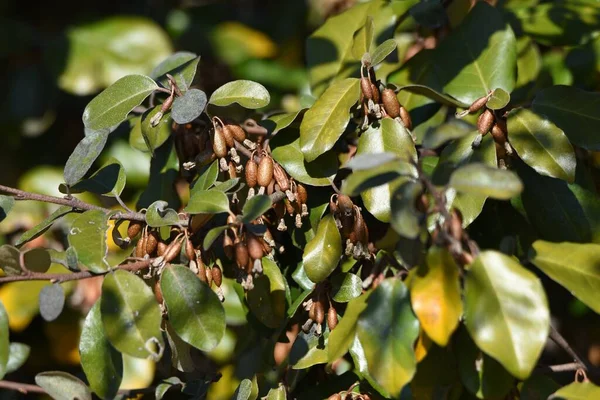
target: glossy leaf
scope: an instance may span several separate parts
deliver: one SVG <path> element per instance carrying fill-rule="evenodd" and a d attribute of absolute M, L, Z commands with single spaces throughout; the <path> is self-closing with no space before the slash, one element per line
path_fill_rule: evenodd
<path fill-rule="evenodd" d="M 245 223 L 249 223 L 259 217 L 270 209 L 272 205 L 272 201 L 270 197 L 266 195 L 256 195 L 245 202 L 242 211 L 242 221 Z"/>
<path fill-rule="evenodd" d="M 551 395 L 548 399 L 582 400 L 587 400 L 600 397 L 600 387 L 591 382 L 574 382 L 568 385 L 561 388 Z"/>
<path fill-rule="evenodd" d="M 368 293 L 353 299 L 348 304 L 343 316 L 336 327 L 331 333 L 328 348 L 328 362 L 332 363 L 345 355 L 355 339 L 356 335 L 357 323 L 359 316 L 364 311 L 367 306 L 367 300 L 371 292 Z"/>
<path fill-rule="evenodd" d="M 396 232 L 402 236 L 407 238 L 414 239 L 419 235 L 424 218 L 424 214 L 416 209 L 416 203 L 417 199 L 423 192 L 422 184 L 413 180 L 402 183 L 394 192 L 391 199 L 391 225 Z"/>
<path fill-rule="evenodd" d="M 176 388 L 180 388 L 185 384 L 177 377 L 173 377 L 162 380 L 160 384 L 157 385 L 154 393 L 156 400 L 161 400 L 169 389 Z"/>
<path fill-rule="evenodd" d="M 124 121 L 129 113 L 136 107 L 142 103 L 158 86 L 155 81 L 148 77 L 143 75 L 129 75 L 120 79 L 106 89 L 94 98 L 86 107 L 83 114 L 83 121 L 86 128 L 94 130 L 99 130 L 113 127 Z"/>
<path fill-rule="evenodd" d="M 346 303 L 362 294 L 362 281 L 359 276 L 351 273 L 342 273 L 332 277 L 330 281 L 331 285 L 331 299 L 339 303 Z"/>
<path fill-rule="evenodd" d="M 83 138 L 77 145 L 67 161 L 64 170 L 64 178 L 67 185 L 70 186 L 74 184 L 84 177 L 96 159 L 100 154 L 104 148 L 109 134 L 105 131 L 94 131 Z"/>
<path fill-rule="evenodd" d="M 115 397 L 119 388 L 123 375 L 123 362 L 121 354 L 112 347 L 105 333 L 101 318 L 100 301 L 97 301 L 88 313 L 83 324 L 79 345 L 79 349 L 81 360 L 81 364 L 92 391 L 103 399 L 111 399 Z"/>
<path fill-rule="evenodd" d="M 60 284 L 54 282 L 54 284 L 46 286 L 42 289 L 39 295 L 39 303 L 40 313 L 44 320 L 49 322 L 55 320 L 62 312 L 65 302 L 65 295 L 64 290 Z"/>
<path fill-rule="evenodd" d="M 177 212 L 173 209 L 168 207 L 168 203 L 164 201 L 160 200 L 156 201 L 149 206 L 146 213 L 146 221 L 150 227 L 158 227 L 174 225 L 179 224 L 180 220 Z"/>
<path fill-rule="evenodd" d="M 502 88 L 496 88 L 492 93 L 486 103 L 486 107 L 492 110 L 500 110 L 507 106 L 510 101 L 510 94 Z"/>
<path fill-rule="evenodd" d="M 13 197 L 11 196 L 0 195 L 0 222 L 2 222 L 7 216 L 10 211 L 14 205 L 15 201 Z"/>
<path fill-rule="evenodd" d="M 558 85 L 539 91 L 533 101 L 532 106 L 533 111 L 546 117 L 562 130 L 573 144 L 580 146 L 589 150 L 600 150 L 600 117 L 597 112 L 598 104 L 600 104 L 600 93 L 588 92 L 575 87 Z"/>
<path fill-rule="evenodd" d="M 41 372 L 35 376 L 35 383 L 42 388 L 55 400 L 92 400 L 92 395 L 90 389 L 79 379 L 72 375 L 65 372 L 57 371 Z"/>
<path fill-rule="evenodd" d="M 88 191 L 94 193 L 100 194 L 111 197 L 120 196 L 126 184 L 126 177 L 124 168 L 118 160 L 111 157 L 102 167 L 88 178 L 75 184 L 70 188 L 71 193 L 75 193 Z"/>
<path fill-rule="evenodd" d="M 513 171 L 503 170 L 488 166 L 482 163 L 471 163 L 460 168 L 453 172 L 450 178 L 449 185 L 459 191 L 503 200 L 509 199 L 519 194 L 523 189 L 523 185 L 517 175 Z"/>
<path fill-rule="evenodd" d="M 349 78 L 334 83 L 324 92 L 310 109 L 305 114 L 300 127 L 300 148 L 307 162 L 311 162 L 324 153 L 332 148 L 344 131 L 350 120 L 350 108 L 359 100 L 359 80 L 355 78 Z"/>
<path fill-rule="evenodd" d="M 51 257 L 47 249 L 41 248 L 33 248 L 22 253 L 22 263 L 29 271 L 43 273 L 47 272 L 51 265 Z"/>
<path fill-rule="evenodd" d="M 373 50 L 371 54 L 371 65 L 376 66 L 383 62 L 385 58 L 395 51 L 397 47 L 397 42 L 393 39 L 388 39 L 382 43 Z"/>
<path fill-rule="evenodd" d="M 200 57 L 193 53 L 183 51 L 172 54 L 155 67 L 150 74 L 150 76 L 165 87 L 169 88 L 169 81 L 166 75 L 167 73 L 173 76 L 178 87 L 183 90 L 188 90 L 192 83 L 196 74 L 200 60 Z"/>
<path fill-rule="evenodd" d="M 304 250 L 303 257 L 304 270 L 311 281 L 318 283 L 324 280 L 334 271 L 338 264 L 342 253 L 342 249 L 341 236 L 336 224 L 335 220 L 332 215 L 327 215 L 320 222 L 315 235 L 313 239 L 308 242 Z"/>
<path fill-rule="evenodd" d="M 181 125 L 186 124 L 191 122 L 200 116 L 204 110 L 207 104 L 207 98 L 205 93 L 201 90 L 193 88 L 185 92 L 183 95 L 174 99 L 171 109 L 171 116 L 175 122 Z"/>
<path fill-rule="evenodd" d="M 422 144 L 424 148 L 432 149 L 436 149 L 446 142 L 452 140 L 461 138 L 472 132 L 472 126 L 460 120 L 455 119 L 431 129 L 427 130 L 423 138 Z"/>
<path fill-rule="evenodd" d="M 409 293 L 403 282 L 398 279 L 386 279 L 373 292 L 368 299 L 366 309 L 360 314 L 357 324 L 356 333 L 363 350 L 369 373 L 376 385 L 392 396 L 398 396 L 406 384 L 410 382 L 416 371 L 416 361 L 413 347 L 419 333 L 419 322 L 411 310 Z"/>
<path fill-rule="evenodd" d="M 30 354 L 31 350 L 30 346 L 25 344 L 16 342 L 11 342 L 9 349 L 9 356 L 8 361 L 6 364 L 6 368 L 5 372 L 8 374 L 16 371 L 26 362 Z M 8 338 L 8 335 L 5 336 Z"/>
<path fill-rule="evenodd" d="M 225 212 L 229 212 L 229 201 L 225 193 L 215 190 L 200 190 L 194 192 L 184 210 L 186 212 L 193 214 L 198 214 L 202 213 L 209 214 L 215 214 Z"/>
<path fill-rule="evenodd" d="M 142 114 L 140 125 L 141 134 L 148 151 L 148 150 L 153 154 L 155 150 L 167 141 L 171 134 L 171 128 L 172 122 L 170 110 L 165 113 L 164 114 L 155 126 L 152 126 L 152 121 L 161 110 L 162 104 L 160 104 L 152 108 L 149 109 Z"/>
<path fill-rule="evenodd" d="M 576 297 L 596 312 L 600 314 L 600 299 L 597 294 L 596 288 L 600 286 L 600 245 L 595 244 L 555 243 L 539 240 L 534 242 L 529 254 L 529 260 L 547 275 L 570 291 Z"/>
<path fill-rule="evenodd" d="M 218 345 L 225 331 L 225 312 L 217 295 L 188 268 L 180 265 L 171 265 L 164 270 L 161 276 L 160 285 L 169 316 L 170 323 L 179 337 L 189 344 L 203 351 L 210 351 Z"/>
<path fill-rule="evenodd" d="M 122 270 L 117 270 L 105 276 L 102 287 L 101 308 L 101 315 L 105 333 L 111 344 L 120 352 L 136 357 L 158 359 L 164 347 L 163 337 L 160 328 L 162 316 L 159 307 L 151 288 L 140 278 L 129 272 Z"/>
<path fill-rule="evenodd" d="M 228 227 L 227 225 L 223 226 L 216 227 L 210 230 L 206 235 L 203 242 L 203 247 L 206 251 L 207 250 L 211 247 L 214 242 Z"/>
<path fill-rule="evenodd" d="M 200 190 L 208 190 L 217 180 L 219 173 L 219 163 L 217 159 L 211 163 L 203 167 L 199 174 L 198 178 L 194 181 L 192 186 L 190 195 L 194 197 L 194 193 Z"/>
<path fill-rule="evenodd" d="M 10 350 L 9 331 L 9 326 L 8 315 L 4 306 L 0 301 L 0 379 L 4 377 L 7 372 L 7 366 L 9 359 Z"/>
<path fill-rule="evenodd" d="M 528 377 L 535 366 L 548 337 L 550 319 L 546 295 L 538 278 L 512 258 L 495 251 L 483 251 L 472 263 L 465 279 L 465 324 L 472 338 L 480 349 L 498 361 L 514 376 L 520 379 Z M 526 336 L 528 340 L 521 340 Z"/>
<path fill-rule="evenodd" d="M 270 95 L 266 88 L 260 84 L 256 82 L 245 80 L 235 80 L 227 83 L 216 90 L 210 97 L 209 103 L 218 106 L 227 106 L 234 103 L 237 103 L 243 107 L 249 109 L 256 109 L 266 107 L 270 101 Z"/>
<path fill-rule="evenodd" d="M 72 207 L 66 206 L 62 206 L 58 208 L 44 220 L 35 226 L 24 233 L 17 241 L 15 245 L 20 246 L 38 237 L 46 232 L 54 223 L 57 220 L 63 216 L 73 211 Z"/>
<path fill-rule="evenodd" d="M 289 360 L 290 364 L 294 370 L 303 370 L 319 364 L 324 364 L 327 362 L 328 350 L 327 352 L 328 338 L 330 333 L 327 327 L 321 335 L 316 334 L 314 325 L 308 333 L 301 331 L 294 342 L 289 355 Z"/>
<path fill-rule="evenodd" d="M 425 333 L 437 344 L 446 347 L 452 334 L 457 327 L 462 313 L 462 303 L 459 276 L 459 268 L 450 254 L 445 248 L 432 247 L 427 254 L 427 262 L 418 267 L 410 282 L 410 291 L 412 307 Z"/>
<path fill-rule="evenodd" d="M 435 101 L 440 104 L 452 107 L 457 107 L 466 108 L 470 105 L 461 101 L 449 95 L 442 93 L 431 87 L 425 85 L 417 84 L 409 84 L 411 85 L 398 86 L 397 88 L 399 92 L 407 92 L 424 96 L 430 99 Z"/>
<path fill-rule="evenodd" d="M 108 216 L 103 211 L 97 210 L 89 210 L 77 217 L 72 224 L 68 234 L 68 242 L 77 252 L 79 262 L 93 272 L 98 273 L 104 272 L 108 270 L 109 266 L 106 259 L 108 249 L 106 244 L 108 227 Z"/>
<path fill-rule="evenodd" d="M 260 121 L 260 125 L 264 127 L 273 135 L 286 128 L 293 124 L 298 118 L 304 115 L 306 108 L 303 108 L 298 111 L 272 115 L 265 119 Z"/>
<path fill-rule="evenodd" d="M 541 174 L 573 182 L 575 177 L 576 158 L 572 145 L 561 129 L 560 129 L 549 120 L 526 109 L 517 109 L 510 112 L 508 116 L 508 129 L 510 133 L 510 142 L 519 155 L 521 159 Z"/>

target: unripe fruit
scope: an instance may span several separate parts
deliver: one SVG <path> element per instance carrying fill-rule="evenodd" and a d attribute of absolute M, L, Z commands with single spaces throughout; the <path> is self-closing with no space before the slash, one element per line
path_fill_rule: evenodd
<path fill-rule="evenodd" d="M 360 82 L 361 86 L 361 90 L 364 96 L 367 100 L 372 100 L 373 98 L 372 84 L 368 77 L 362 77 Z"/>
<path fill-rule="evenodd" d="M 214 265 L 211 269 L 211 273 L 213 281 L 217 287 L 220 287 L 222 283 L 222 272 L 220 268 L 218 266 Z"/>
<path fill-rule="evenodd" d="M 482 109 L 486 104 L 488 100 L 488 96 L 484 96 L 474 101 L 468 109 L 469 113 L 474 113 Z"/>
<path fill-rule="evenodd" d="M 412 129 L 412 121 L 409 113 L 404 106 L 400 106 L 400 117 L 405 127 L 410 130 Z"/>
<path fill-rule="evenodd" d="M 219 128 L 215 130 L 213 140 L 213 150 L 215 154 L 216 154 L 218 158 L 222 158 L 226 156 L 227 154 L 227 144 L 220 128 Z"/>
<path fill-rule="evenodd" d="M 153 254 L 157 249 L 159 237 L 156 231 L 151 231 L 148 235 L 146 243 L 146 254 Z"/>
<path fill-rule="evenodd" d="M 238 241 L 235 245 L 235 254 L 236 262 L 239 268 L 244 269 L 246 268 L 249 261 L 250 261 L 248 249 L 244 242 Z"/>
<path fill-rule="evenodd" d="M 222 127 L 221 131 L 224 139 L 228 147 L 234 147 L 234 139 L 233 134 L 231 130 L 228 125 L 226 125 Z"/>
<path fill-rule="evenodd" d="M 248 187 L 252 188 L 256 186 L 257 184 L 258 166 L 256 162 L 252 159 L 249 159 L 246 164 L 245 171 L 246 182 L 248 186 Z"/>
<path fill-rule="evenodd" d="M 386 112 L 391 118 L 395 118 L 400 116 L 400 105 L 396 96 L 396 94 L 392 89 L 386 88 L 381 94 L 382 101 L 384 108 Z"/>
<path fill-rule="evenodd" d="M 247 242 L 248 252 L 251 259 L 254 260 L 258 259 L 262 259 L 263 255 L 264 255 L 264 251 L 263 247 L 261 243 L 261 239 L 251 234 L 246 235 Z"/>
<path fill-rule="evenodd" d="M 328 310 L 327 317 L 327 323 L 330 331 L 331 331 L 337 326 L 338 322 L 337 312 L 336 312 L 335 308 L 331 306 Z"/>
<path fill-rule="evenodd" d="M 273 178 L 273 173 L 274 169 L 273 162 L 272 158 L 266 154 L 261 160 L 258 167 L 257 182 L 259 186 L 267 187 Z"/>
<path fill-rule="evenodd" d="M 127 236 L 131 239 L 135 238 L 140 232 L 142 229 L 143 225 L 141 222 L 137 221 L 130 221 L 127 231 Z"/>
<path fill-rule="evenodd" d="M 491 129 L 494 122 L 494 116 L 492 112 L 488 109 L 486 109 L 480 116 L 478 119 L 477 123 L 478 131 L 483 135 L 487 134 L 490 130 Z"/>

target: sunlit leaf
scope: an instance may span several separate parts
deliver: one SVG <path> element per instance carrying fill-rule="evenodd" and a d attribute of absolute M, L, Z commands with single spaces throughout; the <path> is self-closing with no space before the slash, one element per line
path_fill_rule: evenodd
<path fill-rule="evenodd" d="M 150 227 L 159 227 L 179 224 L 180 221 L 178 213 L 173 209 L 168 207 L 168 203 L 162 200 L 158 200 L 150 205 L 147 210 L 146 215 L 146 221 Z"/>
<path fill-rule="evenodd" d="M 100 194 L 111 197 L 120 196 L 126 184 L 126 177 L 124 168 L 118 160 L 111 157 L 102 167 L 88 178 L 73 185 L 70 189 L 71 193 L 76 193 L 84 191 Z"/>
<path fill-rule="evenodd" d="M 35 376 L 35 383 L 46 391 L 53 399 L 60 400 L 72 400 L 76 399 L 81 400 L 92 400 L 92 395 L 90 389 L 79 379 L 68 373 L 59 371 L 49 371 L 40 373 Z"/>
<path fill-rule="evenodd" d="M 6 373 L 11 373 L 17 371 L 27 360 L 30 354 L 31 350 L 30 346 L 25 344 L 16 342 L 10 343 L 8 363 L 6 365 Z M 8 338 L 8 335 L 5 336 Z"/>
<path fill-rule="evenodd" d="M 341 236 L 336 224 L 335 220 L 332 215 L 327 215 L 320 222 L 316 233 L 313 239 L 308 242 L 304 250 L 303 257 L 304 270 L 309 279 L 316 283 L 321 282 L 331 274 L 337 266 L 342 253 L 342 249 Z"/>
<path fill-rule="evenodd" d="M 509 103 L 510 99 L 510 94 L 505 90 L 501 88 L 498 88 L 493 91 L 491 95 L 488 99 L 486 103 L 486 107 L 492 110 L 500 110 L 504 108 Z"/>
<path fill-rule="evenodd" d="M 107 131 L 94 131 L 83 138 L 77 145 L 67 161 L 64 170 L 64 178 L 67 185 L 71 186 L 83 178 L 102 151 L 106 143 L 108 136 Z"/>
<path fill-rule="evenodd" d="M 270 95 L 266 88 L 260 84 L 256 82 L 245 80 L 235 80 L 227 83 L 216 90 L 210 97 L 209 103 L 218 106 L 225 106 L 236 103 L 247 109 L 256 109 L 264 107 L 268 105 L 270 101 Z"/>
<path fill-rule="evenodd" d="M 259 217 L 270 209 L 272 205 L 272 201 L 270 197 L 266 195 L 256 195 L 245 202 L 242 211 L 242 221 L 245 223 L 249 223 Z"/>
<path fill-rule="evenodd" d="M 191 214 L 198 214 L 202 213 L 209 214 L 215 214 L 225 212 L 229 212 L 229 201 L 225 193 L 215 190 L 200 190 L 194 192 L 184 210 L 185 211 Z"/>
<path fill-rule="evenodd" d="M 79 262 L 84 265 L 90 270 L 97 273 L 106 271 L 109 267 L 106 258 L 108 248 L 106 243 L 108 226 L 108 215 L 99 210 L 89 210 L 77 217 L 74 221 L 69 231 L 68 238 L 69 243 L 77 252 Z"/>
<path fill-rule="evenodd" d="M 587 400 L 591 399 L 596 398 L 600 395 L 600 387 L 591 382 L 574 382 L 558 390 L 547 399 L 583 400 Z"/>
<path fill-rule="evenodd" d="M 450 178 L 449 185 L 459 191 L 498 199 L 507 200 L 519 194 L 523 189 L 523 184 L 515 173 L 511 171 L 494 168 L 481 163 L 471 163 L 460 168 L 453 172 Z"/>
<path fill-rule="evenodd" d="M 192 83 L 196 74 L 200 60 L 200 57 L 193 53 L 183 51 L 172 54 L 155 67 L 150 74 L 150 76 L 165 87 L 169 88 L 169 81 L 166 75 L 168 73 L 173 77 L 178 87 L 182 90 L 188 90 Z"/>
<path fill-rule="evenodd" d="M 170 110 L 165 113 L 164 114 L 155 126 L 153 126 L 152 121 L 161 110 L 162 105 L 158 105 L 153 108 L 151 108 L 144 112 L 141 117 L 140 128 L 142 137 L 146 146 L 146 151 L 153 153 L 155 149 L 161 146 L 171 135 L 171 128 L 172 122 Z"/>
<path fill-rule="evenodd" d="M 384 61 L 386 57 L 396 50 L 397 44 L 394 39 L 388 39 L 382 43 L 373 50 L 371 54 L 371 65 L 375 66 L 379 64 Z"/>
<path fill-rule="evenodd" d="M 342 273 L 332 277 L 330 281 L 331 283 L 331 299 L 339 303 L 346 303 L 362 294 L 362 281 L 359 276 L 351 273 Z"/>

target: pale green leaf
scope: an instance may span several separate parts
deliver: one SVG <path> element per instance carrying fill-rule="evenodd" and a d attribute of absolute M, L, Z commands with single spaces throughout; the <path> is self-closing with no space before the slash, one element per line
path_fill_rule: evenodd
<path fill-rule="evenodd" d="M 215 214 L 225 212 L 229 212 L 229 201 L 225 193 L 215 190 L 201 190 L 193 192 L 193 193 L 184 211 L 193 214 L 198 214 L 202 213 L 211 214 Z"/>
<path fill-rule="evenodd" d="M 162 200 L 158 200 L 151 204 L 148 208 L 146 214 L 146 221 L 150 227 L 160 227 L 165 226 L 176 225 L 180 223 L 179 214 L 173 209 L 168 207 L 168 203 Z"/>
<path fill-rule="evenodd" d="M 201 90 L 193 88 L 185 92 L 183 95 L 174 99 L 171 109 L 171 116 L 175 122 L 181 125 L 189 123 L 199 117 L 205 109 L 207 102 L 206 94 Z"/>
<path fill-rule="evenodd" d="M 68 373 L 59 371 L 50 371 L 40 373 L 35 376 L 35 383 L 46 391 L 46 393 L 56 400 L 92 400 L 92 395 L 90 389 L 79 379 Z"/>
<path fill-rule="evenodd" d="M 89 210 L 77 217 L 73 222 L 68 234 L 68 242 L 77 252 L 79 262 L 93 272 L 97 273 L 106 272 L 109 268 L 106 258 L 108 248 L 106 242 L 107 238 L 108 224 L 108 215 L 100 210 Z"/>
<path fill-rule="evenodd" d="M 64 290 L 60 284 L 56 283 L 44 287 L 39 294 L 39 308 L 41 316 L 44 320 L 49 322 L 54 320 L 59 317 L 65 305 L 65 295 Z"/>
<path fill-rule="evenodd" d="M 236 103 L 247 109 L 257 109 L 267 106 L 270 102 L 270 95 L 266 88 L 260 84 L 256 82 L 245 80 L 235 80 L 227 83 L 216 90 L 210 97 L 209 103 L 218 106 L 227 106 L 231 104 Z"/>
<path fill-rule="evenodd" d="M 547 399 L 551 399 L 580 400 L 589 400 L 597 398 L 600 396 L 600 387 L 591 382 L 574 382 L 558 390 Z"/>
<path fill-rule="evenodd" d="M 523 189 L 523 185 L 518 176 L 514 172 L 500 169 L 488 166 L 482 163 L 471 163 L 460 168 L 453 172 L 450 178 L 449 185 L 459 191 L 476 195 L 480 195 L 503 200 L 507 200 L 519 194 Z"/>
<path fill-rule="evenodd" d="M 105 131 L 93 131 L 82 139 L 75 148 L 73 152 L 70 156 L 65 165 L 64 172 L 64 178 L 67 185 L 70 186 L 74 184 L 84 177 L 96 159 L 100 154 L 104 148 L 109 134 Z"/>
<path fill-rule="evenodd" d="M 153 155 L 155 150 L 167 141 L 171 134 L 171 128 L 172 122 L 170 110 L 164 113 L 164 114 L 155 126 L 152 126 L 153 118 L 161 111 L 162 103 L 144 112 L 141 117 L 140 128 L 142 137 L 146 146 L 146 151 L 149 150 Z"/>
<path fill-rule="evenodd" d="M 339 303 L 346 303 L 362 294 L 362 281 L 359 276 L 351 273 L 342 273 L 332 277 L 330 281 L 331 285 L 331 299 Z"/>
<path fill-rule="evenodd" d="M 510 100 L 510 94 L 505 90 L 501 88 L 496 88 L 488 99 L 486 103 L 486 107 L 492 110 L 500 110 L 507 106 Z"/>
<path fill-rule="evenodd" d="M 7 372 L 10 352 L 9 330 L 9 326 L 8 315 L 2 302 L 0 302 L 0 379 L 4 377 Z"/>

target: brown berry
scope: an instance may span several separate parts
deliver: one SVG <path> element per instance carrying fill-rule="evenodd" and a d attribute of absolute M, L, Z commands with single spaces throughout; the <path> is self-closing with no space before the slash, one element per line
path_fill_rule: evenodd
<path fill-rule="evenodd" d="M 364 96 L 367 100 L 373 100 L 373 95 L 372 84 L 368 77 L 362 77 L 361 80 L 361 90 Z"/>
<path fill-rule="evenodd" d="M 143 227 L 143 224 L 139 221 L 130 221 L 127 231 L 127 236 L 131 239 L 135 238 L 141 231 Z"/>
<path fill-rule="evenodd" d="M 290 182 L 286 172 L 285 171 L 278 163 L 274 162 L 273 165 L 273 174 L 276 182 L 279 186 L 281 191 L 285 192 L 289 190 L 290 188 Z"/>
<path fill-rule="evenodd" d="M 231 161 L 230 161 L 228 165 L 228 172 L 230 179 L 234 179 L 237 178 L 237 172 L 235 164 Z"/>
<path fill-rule="evenodd" d="M 164 299 L 163 298 L 163 297 L 159 279 L 156 279 L 153 287 L 155 296 L 156 299 L 159 304 L 162 304 Z"/>
<path fill-rule="evenodd" d="M 295 213 L 295 209 L 292 203 L 286 198 L 284 198 L 284 203 L 286 210 L 289 215 L 294 215 Z"/>
<path fill-rule="evenodd" d="M 272 157 L 265 155 L 260 161 L 258 168 L 257 178 L 257 182 L 259 186 L 267 187 L 273 178 L 273 173 L 274 169 Z"/>
<path fill-rule="evenodd" d="M 373 96 L 373 101 L 375 104 L 379 104 L 380 100 L 380 92 L 376 84 L 371 83 L 371 88 Z"/>
<path fill-rule="evenodd" d="M 165 252 L 163 256 L 164 261 L 168 263 L 175 259 L 179 254 L 181 250 L 182 246 L 182 242 L 179 240 L 174 240 L 174 241 L 170 243 Z"/>
<path fill-rule="evenodd" d="M 461 240 L 463 234 L 462 221 L 462 216 L 461 212 L 457 209 L 453 209 L 450 216 L 449 227 L 449 234 L 456 240 Z"/>
<path fill-rule="evenodd" d="M 417 210 L 423 213 L 425 213 L 429 210 L 430 202 L 428 196 L 424 193 L 422 193 L 416 200 L 416 205 L 415 205 Z"/>
<path fill-rule="evenodd" d="M 263 247 L 261 243 L 261 239 L 252 234 L 248 234 L 246 237 L 248 250 L 249 255 L 252 260 L 260 259 L 264 256 L 264 251 Z"/>
<path fill-rule="evenodd" d="M 352 215 L 353 211 L 354 204 L 353 203 L 349 196 L 339 194 L 337 198 L 337 205 L 339 208 L 341 213 L 342 213 L 347 216 Z"/>
<path fill-rule="evenodd" d="M 494 139 L 495 142 L 501 145 L 505 145 L 504 144 L 507 140 L 507 136 L 505 131 L 503 131 L 501 124 L 495 123 L 491 130 L 491 134 Z"/>
<path fill-rule="evenodd" d="M 157 249 L 159 239 L 160 239 L 157 232 L 155 231 L 151 231 L 148 235 L 146 243 L 146 253 L 149 254 L 153 254 Z"/>
<path fill-rule="evenodd" d="M 217 128 L 214 132 L 213 143 L 213 150 L 216 155 L 218 158 L 222 158 L 226 156 L 227 154 L 227 144 L 223 135 L 222 130 L 221 128 Z"/>
<path fill-rule="evenodd" d="M 204 263 L 201 258 L 197 258 L 196 261 L 197 263 L 198 271 L 197 275 L 200 280 L 206 283 L 207 283 L 207 269 Z"/>
<path fill-rule="evenodd" d="M 333 306 L 330 306 L 328 310 L 327 317 L 327 323 L 330 331 L 331 331 L 337 326 L 338 322 L 337 312 Z"/>
<path fill-rule="evenodd" d="M 222 283 L 222 272 L 220 268 L 216 265 L 214 265 L 211 269 L 211 273 L 213 281 L 217 287 L 220 287 Z"/>
<path fill-rule="evenodd" d="M 386 88 L 381 94 L 382 102 L 385 110 L 388 115 L 392 118 L 400 117 L 400 105 L 397 98 L 396 93 L 392 89 Z"/>
<path fill-rule="evenodd" d="M 188 236 L 187 238 L 186 236 L 185 243 L 185 253 L 188 260 L 195 260 L 196 258 L 195 250 L 191 241 Z"/>
<path fill-rule="evenodd" d="M 157 248 L 157 256 L 163 256 L 168 246 L 164 241 L 160 240 L 158 243 Z"/>
<path fill-rule="evenodd" d="M 468 109 L 469 113 L 474 113 L 480 110 L 485 106 L 487 102 L 489 97 L 488 96 L 484 96 L 474 101 Z"/>
<path fill-rule="evenodd" d="M 368 229 L 366 224 L 363 219 L 362 215 L 355 205 L 355 213 L 354 222 L 353 226 L 352 231 L 355 235 L 356 241 L 361 243 L 367 246 L 368 240 Z"/>
<path fill-rule="evenodd" d="M 494 116 L 492 112 L 488 109 L 486 109 L 480 116 L 478 119 L 477 123 L 478 131 L 483 135 L 487 134 L 490 130 L 491 129 L 494 122 Z"/>
<path fill-rule="evenodd" d="M 227 124 L 226 127 L 229 127 L 228 128 L 232 134 L 234 140 L 241 143 L 246 139 L 246 133 L 243 128 L 239 125 L 235 124 Z"/>
<path fill-rule="evenodd" d="M 137 243 L 135 251 L 135 256 L 139 258 L 143 258 L 146 254 L 147 231 L 144 231 L 141 236 Z"/>
<path fill-rule="evenodd" d="M 405 127 L 410 130 L 412 129 L 412 121 L 409 113 L 404 106 L 400 106 L 400 117 Z"/>
<path fill-rule="evenodd" d="M 335 394 L 330 395 L 327 400 L 342 400 L 342 396 L 338 393 L 333 393 Z"/>
<path fill-rule="evenodd" d="M 297 189 L 296 196 L 298 201 L 302 204 L 306 204 L 307 200 L 307 193 L 306 189 L 303 185 L 299 184 L 298 183 L 296 191 Z"/>
<path fill-rule="evenodd" d="M 249 261 L 250 261 L 248 249 L 245 243 L 242 242 L 238 240 L 235 244 L 235 254 L 236 262 L 239 268 L 244 269 L 246 268 Z"/>
<path fill-rule="evenodd" d="M 234 147 L 234 139 L 233 134 L 231 130 L 228 125 L 224 125 L 221 130 L 224 139 L 228 147 L 230 148 Z"/>
<path fill-rule="evenodd" d="M 317 302 L 313 303 L 315 305 L 314 316 L 314 320 L 317 324 L 321 324 L 324 322 L 325 318 L 325 312 L 324 307 L 322 301 L 315 301 Z"/>
<path fill-rule="evenodd" d="M 256 162 L 252 159 L 249 159 L 246 164 L 245 171 L 246 182 L 248 186 L 248 187 L 252 188 L 256 186 L 257 184 L 258 166 Z"/>
<path fill-rule="evenodd" d="M 211 285 L 212 287 L 212 281 L 213 281 L 211 268 L 206 268 L 205 266 L 205 274 L 206 282 L 210 288 Z"/>
<path fill-rule="evenodd" d="M 315 321 L 316 317 L 316 307 L 317 301 L 313 301 L 309 310 L 309 314 L 308 315 L 311 320 Z"/>

